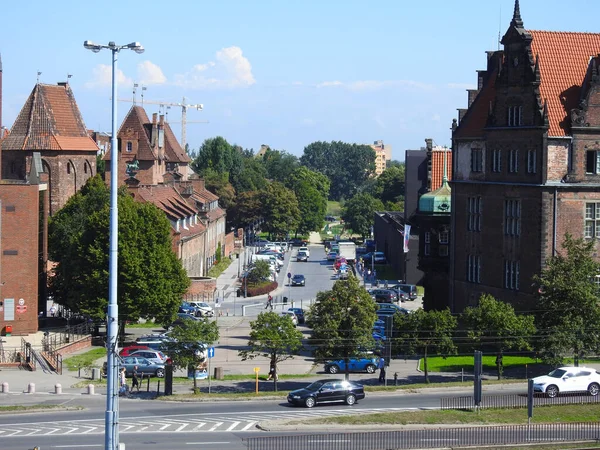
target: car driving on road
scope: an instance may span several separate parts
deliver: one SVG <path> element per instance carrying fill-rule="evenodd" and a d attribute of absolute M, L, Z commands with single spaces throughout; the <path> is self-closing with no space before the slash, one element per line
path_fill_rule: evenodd
<path fill-rule="evenodd" d="M 359 400 L 364 399 L 365 395 L 363 386 L 357 383 L 351 381 L 338 379 L 327 379 L 314 382 L 302 389 L 291 391 L 288 395 L 287 399 L 290 404 L 306 406 L 308 409 L 319 403 L 329 402 L 342 401 L 349 405 L 353 405 Z"/>
<path fill-rule="evenodd" d="M 296 258 L 298 262 L 307 262 L 309 257 L 307 253 L 303 251 L 299 251 Z"/>
<path fill-rule="evenodd" d="M 305 286 L 305 276 L 301 274 L 295 274 L 291 279 L 291 285 L 294 286 Z"/>
<path fill-rule="evenodd" d="M 583 392 L 587 391 L 590 395 L 595 396 L 600 392 L 600 374 L 594 369 L 583 367 L 575 367 L 567 366 L 555 369 L 547 375 L 540 376 L 533 379 L 533 384 L 534 392 L 540 392 L 545 394 L 551 398 L 556 397 L 559 393 L 576 392 Z"/>

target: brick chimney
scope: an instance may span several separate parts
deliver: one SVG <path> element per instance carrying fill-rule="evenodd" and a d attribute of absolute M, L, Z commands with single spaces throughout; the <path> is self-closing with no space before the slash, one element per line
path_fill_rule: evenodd
<path fill-rule="evenodd" d="M 165 146 L 164 123 L 164 115 L 161 114 L 160 117 L 158 127 L 158 151 L 159 159 L 164 160 L 165 158 L 165 152 L 164 148 Z"/>
<path fill-rule="evenodd" d="M 151 142 L 151 148 L 155 148 L 157 144 L 158 135 L 157 122 L 157 113 L 153 113 L 152 116 L 152 121 Z"/>

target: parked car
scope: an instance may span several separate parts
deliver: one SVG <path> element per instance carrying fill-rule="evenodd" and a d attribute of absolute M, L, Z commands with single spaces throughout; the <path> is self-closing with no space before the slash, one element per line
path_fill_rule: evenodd
<path fill-rule="evenodd" d="M 286 310 L 288 311 L 282 311 L 281 314 L 283 316 L 289 317 L 295 327 L 296 326 L 298 325 L 298 319 L 294 312 L 290 310 Z"/>
<path fill-rule="evenodd" d="M 399 294 L 395 290 L 387 289 L 371 289 L 367 292 L 369 292 L 374 300 L 378 303 L 391 303 L 396 302 L 400 300 Z"/>
<path fill-rule="evenodd" d="M 396 314 L 396 313 L 409 314 L 409 311 L 406 309 L 390 303 L 377 303 L 378 308 L 376 312 L 377 316 L 392 316 Z"/>
<path fill-rule="evenodd" d="M 387 261 L 384 253 L 382 252 L 371 252 L 363 255 L 362 257 L 366 264 L 371 262 L 372 259 L 375 264 L 385 264 Z"/>
<path fill-rule="evenodd" d="M 187 302 L 182 302 L 178 310 L 178 313 L 186 313 L 192 315 L 196 314 L 195 313 L 195 308 L 192 306 Z"/>
<path fill-rule="evenodd" d="M 377 367 L 377 358 L 350 358 L 348 365 L 350 372 L 366 372 L 371 374 L 375 372 Z M 335 374 L 339 372 L 346 372 L 346 364 L 343 358 L 339 360 L 325 362 L 325 371 L 332 374 Z"/>
<path fill-rule="evenodd" d="M 147 350 L 151 348 L 145 345 L 130 345 L 120 350 L 119 355 L 123 357 L 128 356 L 130 356 L 130 354 L 139 350 Z"/>
<path fill-rule="evenodd" d="M 365 398 L 364 389 L 362 385 L 352 381 L 337 379 L 328 379 L 314 382 L 302 389 L 291 391 L 288 395 L 287 399 L 290 404 L 297 405 L 302 405 L 310 408 L 319 403 L 338 401 L 343 401 L 349 405 L 355 404 L 357 400 L 361 400 Z"/>
<path fill-rule="evenodd" d="M 165 368 L 164 364 L 155 364 L 145 358 L 139 357 L 129 356 L 127 357 L 119 358 L 119 368 L 125 367 L 127 377 L 132 377 L 134 366 L 138 366 L 137 371 L 140 374 L 151 376 L 164 377 L 165 372 Z M 103 373 L 106 377 L 107 367 L 106 362 L 103 363 Z"/>
<path fill-rule="evenodd" d="M 417 289 L 415 285 L 403 284 L 398 284 L 391 287 L 394 289 L 400 290 L 405 293 L 408 300 L 416 300 L 418 296 Z"/>
<path fill-rule="evenodd" d="M 335 261 L 338 255 L 339 254 L 335 251 L 329 251 L 326 257 L 328 261 Z"/>
<path fill-rule="evenodd" d="M 347 261 L 345 258 L 341 257 L 338 256 L 335 261 L 334 264 L 334 268 L 337 270 L 339 270 L 343 265 L 347 265 Z"/>
<path fill-rule="evenodd" d="M 559 393 L 576 392 L 583 392 L 587 391 L 590 395 L 595 396 L 600 392 L 600 374 L 594 369 L 583 367 L 576 367 L 566 366 L 555 369 L 547 375 L 540 376 L 533 379 L 533 384 L 534 392 L 540 392 L 551 398 L 556 397 Z"/>
<path fill-rule="evenodd" d="M 302 251 L 299 251 L 297 254 L 297 261 L 300 262 L 307 262 L 309 257 L 307 253 Z"/>
<path fill-rule="evenodd" d="M 154 350 L 161 350 L 163 347 L 163 343 L 167 341 L 171 341 L 174 340 L 165 335 L 151 335 L 149 336 L 143 336 L 136 339 L 136 345 L 150 348 Z"/>
<path fill-rule="evenodd" d="M 301 308 L 288 308 L 288 311 L 292 311 L 296 316 L 298 321 L 298 324 L 304 324 L 305 322 L 305 314 L 303 309 Z"/>
<path fill-rule="evenodd" d="M 336 218 L 335 217 L 331 215 L 327 215 L 326 217 L 325 215 L 325 221 L 331 222 L 335 222 L 336 220 Z"/>
<path fill-rule="evenodd" d="M 143 358 L 145 358 L 151 362 L 157 364 L 163 364 L 166 362 L 167 358 L 165 354 L 158 350 L 146 349 L 144 350 L 138 350 L 133 352 L 128 356 Z"/>
<path fill-rule="evenodd" d="M 201 318 L 194 316 L 196 315 L 185 313 L 178 313 L 176 318 L 174 322 L 170 324 L 170 325 L 166 328 L 171 329 L 176 326 L 184 326 L 186 325 L 186 321 L 197 321 L 202 320 Z"/>
<path fill-rule="evenodd" d="M 372 329 L 373 331 L 374 332 L 382 335 L 385 336 L 385 322 L 379 319 L 375 321 Z"/>
<path fill-rule="evenodd" d="M 189 305 L 195 308 L 195 315 L 198 316 L 204 317 L 205 316 L 210 317 L 214 316 L 214 311 L 213 309 L 208 303 L 204 302 L 189 302 Z"/>
<path fill-rule="evenodd" d="M 291 285 L 294 286 L 305 286 L 305 276 L 301 274 L 295 274 L 291 279 Z"/>

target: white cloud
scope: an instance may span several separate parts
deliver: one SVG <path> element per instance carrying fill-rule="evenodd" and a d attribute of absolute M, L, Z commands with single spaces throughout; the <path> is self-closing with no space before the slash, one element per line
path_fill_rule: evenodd
<path fill-rule="evenodd" d="M 138 64 L 137 69 L 139 83 L 145 85 L 154 85 L 163 84 L 167 81 L 166 77 L 159 66 L 155 64 L 148 60 Z"/>
<path fill-rule="evenodd" d="M 447 83 L 447 87 L 453 89 L 475 89 L 476 87 L 475 85 L 467 83 Z"/>
<path fill-rule="evenodd" d="M 85 83 L 85 88 L 91 88 L 109 86 L 112 84 L 112 67 L 109 65 L 100 64 L 95 67 L 92 70 L 93 75 L 91 80 Z M 120 86 L 132 86 L 133 82 L 131 78 L 125 76 L 125 74 L 119 69 L 117 69 L 117 81 Z"/>
<path fill-rule="evenodd" d="M 364 80 L 345 82 L 337 80 L 335 81 L 327 81 L 316 84 L 316 88 L 326 88 L 330 87 L 337 88 L 342 88 L 354 91 L 378 90 L 379 89 L 394 87 L 411 87 L 423 90 L 432 90 L 434 86 L 411 80 Z"/>
<path fill-rule="evenodd" d="M 256 81 L 252 73 L 252 67 L 249 61 L 243 54 L 242 49 L 236 46 L 232 46 L 217 51 L 215 61 L 211 61 L 207 63 L 194 65 L 189 72 L 175 76 L 175 84 L 182 87 L 194 89 L 215 88 L 231 88 L 246 87 L 255 84 Z"/>

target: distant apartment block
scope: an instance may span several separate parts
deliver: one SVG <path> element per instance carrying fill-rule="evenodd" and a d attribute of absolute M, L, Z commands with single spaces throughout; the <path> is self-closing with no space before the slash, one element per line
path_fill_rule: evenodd
<path fill-rule="evenodd" d="M 386 169 L 387 165 L 387 161 L 391 161 L 392 150 L 392 146 L 388 144 L 384 144 L 382 140 L 376 140 L 370 147 L 374 150 L 376 154 L 375 167 L 375 173 L 378 177 Z"/>

